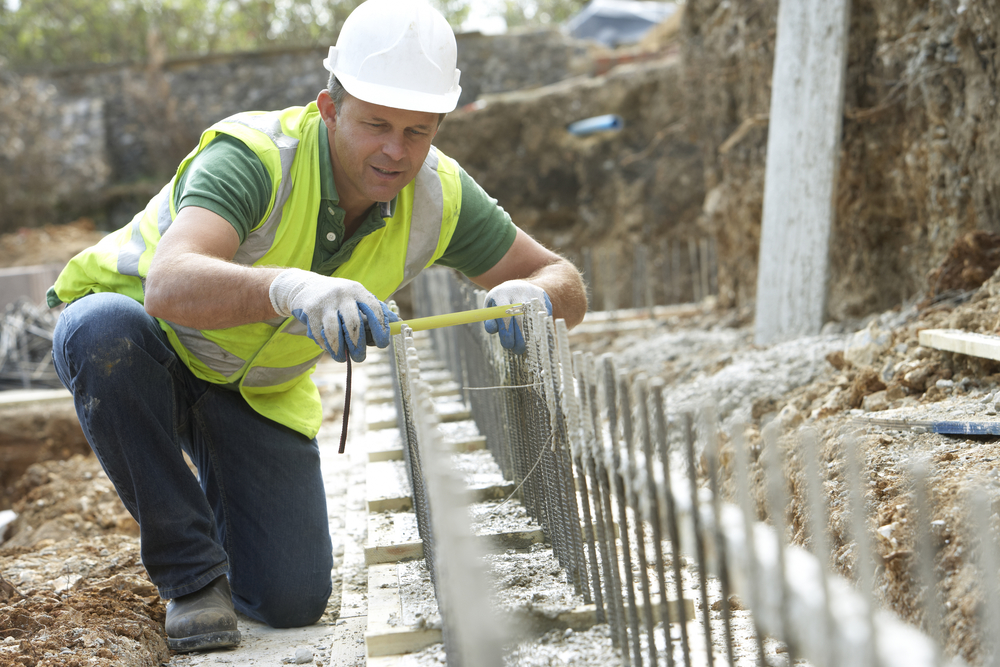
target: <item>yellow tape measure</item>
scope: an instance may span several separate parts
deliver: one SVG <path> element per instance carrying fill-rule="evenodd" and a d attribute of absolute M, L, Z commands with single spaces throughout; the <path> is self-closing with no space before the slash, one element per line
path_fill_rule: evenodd
<path fill-rule="evenodd" d="M 403 324 L 407 325 L 412 331 L 421 331 L 462 324 L 481 322 L 492 319 L 522 314 L 524 310 L 523 304 L 515 304 L 511 305 L 504 305 L 432 316 L 397 322 L 390 323 L 390 333 L 394 335 L 400 333 Z"/>

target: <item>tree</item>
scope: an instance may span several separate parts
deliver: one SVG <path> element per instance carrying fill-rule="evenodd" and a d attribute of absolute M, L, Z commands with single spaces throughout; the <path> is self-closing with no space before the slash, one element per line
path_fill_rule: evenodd
<path fill-rule="evenodd" d="M 579 12 L 590 0 L 500 0 L 500 14 L 505 20 L 508 28 L 536 25 L 557 25 Z"/>
<path fill-rule="evenodd" d="M 0 0 L 0 57 L 16 70 L 93 63 L 142 63 L 158 57 L 167 58 L 225 52 L 259 50 L 290 45 L 332 45 L 345 19 L 362 0 L 19 0 Z M 588 0 L 492 0 L 492 11 L 504 18 L 509 26 L 558 24 L 580 9 Z M 469 16 L 472 0 L 432 0 L 453 26 L 460 27 Z"/>
<path fill-rule="evenodd" d="M 0 12 L 0 53 L 15 69 L 87 63 L 144 62 L 150 58 L 146 37 L 154 32 L 167 57 L 260 49 L 285 45 L 332 44 L 345 18 L 361 0 L 22 0 L 17 8 Z"/>

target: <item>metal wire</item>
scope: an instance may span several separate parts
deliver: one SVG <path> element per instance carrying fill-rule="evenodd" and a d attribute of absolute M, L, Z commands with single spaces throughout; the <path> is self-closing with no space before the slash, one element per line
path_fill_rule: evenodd
<path fill-rule="evenodd" d="M 611 641 L 625 667 L 680 663 L 674 652 L 679 650 L 685 667 L 738 662 L 729 600 L 735 586 L 750 606 L 754 657 L 759 664 L 808 658 L 816 665 L 894 667 L 913 645 L 935 647 L 910 664 L 939 665 L 940 647 L 921 634 L 891 648 L 879 632 L 893 623 L 873 613 L 870 591 L 845 604 L 843 586 L 828 581 L 836 576 L 814 561 L 803 569 L 803 555 L 788 545 L 785 522 L 790 506 L 776 428 L 764 428 L 760 480 L 750 476 L 756 469 L 741 433 L 734 434 L 730 468 L 739 505 L 727 505 L 720 482 L 726 468 L 717 439 L 718 421 L 713 410 L 702 411 L 696 432 L 694 413 L 682 410 L 680 434 L 670 433 L 663 381 L 619 375 L 612 357 L 570 352 L 565 323 L 554 323 L 535 305 L 519 318 L 527 351 L 521 356 L 504 349 L 477 324 L 434 331 L 431 336 L 438 358 L 444 360 L 503 475 L 517 485 L 513 496 L 542 527 L 565 576 L 587 603 L 593 602 L 595 622 L 607 623 Z M 414 342 L 404 336 L 394 350 L 398 410 L 420 532 L 436 589 L 441 594 L 440 548 L 430 530 L 432 513 L 413 419 L 416 402 L 411 379 L 420 375 Z M 484 293 L 454 278 L 453 272 L 427 271 L 414 282 L 414 304 L 423 316 L 484 306 Z M 818 465 L 818 439 L 807 434 L 800 446 L 805 447 L 805 521 L 819 562 L 829 558 L 822 467 Z M 853 443 L 846 452 L 852 529 L 860 551 L 858 573 L 863 589 L 872 586 L 870 538 L 861 519 L 865 510 Z M 926 587 L 925 614 L 937 633 L 942 614 L 934 591 L 936 582 L 927 529 L 918 529 L 921 582 Z M 932 513 L 923 485 L 927 474 L 916 470 L 916 515 L 927 524 Z M 684 581 L 697 581 L 700 616 L 694 619 L 684 598 Z M 764 630 L 787 647 L 784 657 L 765 655 Z M 761 495 L 773 528 L 759 524 L 752 489 Z M 446 646 L 459 624 L 441 611 Z M 981 561 L 994 571 L 1000 559 L 994 542 Z M 462 654 L 446 647 L 449 665 L 458 665 Z M 816 578 L 805 586 L 794 580 L 806 571 Z M 837 615 L 853 609 L 863 612 L 845 620 Z M 714 644 L 713 637 L 724 640 L 724 657 Z M 859 625 L 871 631 L 868 640 L 857 632 Z M 703 279 L 700 290 L 708 292 L 713 286 Z M 664 656 L 656 637 L 662 630 Z M 803 590 L 820 592 L 804 599 Z M 798 571 L 787 572 L 789 561 Z"/>

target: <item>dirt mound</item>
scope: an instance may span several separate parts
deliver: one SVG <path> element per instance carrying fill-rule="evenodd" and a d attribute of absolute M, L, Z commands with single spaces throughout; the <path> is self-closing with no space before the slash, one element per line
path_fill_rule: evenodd
<path fill-rule="evenodd" d="M 40 461 L 67 459 L 75 454 L 88 455 L 90 451 L 71 400 L 54 403 L 42 403 L 0 409 L 0 501 L 0 509 L 8 509 L 22 494 L 14 488 L 16 483 L 31 465 Z"/>
<path fill-rule="evenodd" d="M 981 231 L 975 231 L 962 236 L 948 252 L 943 262 L 929 274 L 929 300 L 953 292 L 967 291 L 978 288 L 1000 267 L 1000 234 Z"/>
<path fill-rule="evenodd" d="M 45 590 L 31 590 L 22 595 L 14 591 L 7 600 L 0 603 L 0 667 L 33 667 L 37 665 L 75 667 L 86 664 L 103 666 L 132 665 L 151 667 L 165 663 L 169 658 L 163 627 L 164 611 L 162 603 L 149 586 L 134 576 L 117 575 L 82 590 L 61 593 Z"/>
<path fill-rule="evenodd" d="M 935 421 L 996 421 L 998 386 L 1000 382 L 1000 363 L 923 347 L 919 342 L 919 331 L 931 328 L 957 328 L 980 333 L 995 333 L 1000 309 L 1000 271 L 973 292 L 918 308 L 892 310 L 846 339 L 845 349 L 828 355 L 829 373 L 754 412 L 778 420 L 787 431 L 778 444 L 794 500 L 789 520 L 790 539 L 808 546 L 802 443 L 798 429 L 804 425 L 818 434 L 821 467 L 827 471 L 823 483 L 830 511 L 829 527 L 834 549 L 830 566 L 851 579 L 856 573 L 858 547 L 851 533 L 845 473 L 845 443 L 853 438 L 859 446 L 869 530 L 876 545 L 875 599 L 908 621 L 936 635 L 938 630 L 926 627 L 927 605 L 918 577 L 916 533 L 929 528 L 934 545 L 934 566 L 943 617 L 942 639 L 947 651 L 975 664 L 982 660 L 978 617 L 983 601 L 982 574 L 970 557 L 981 536 L 975 535 L 967 511 L 972 489 L 983 489 L 995 507 L 1000 507 L 1000 442 L 998 438 L 941 435 L 914 429 L 873 425 L 868 419 Z M 943 266 L 930 277 L 941 285 L 968 286 L 992 250 L 990 238 L 962 237 Z M 912 472 L 916 464 L 926 465 L 930 516 L 915 517 L 915 484 Z M 750 473 L 756 486 L 760 515 L 765 516 L 763 469 L 758 458 Z M 759 457 L 764 449 L 760 421 L 748 429 L 752 455 Z M 895 319 L 901 326 L 885 326 Z M 980 267 L 963 273 L 966 266 Z"/>
<path fill-rule="evenodd" d="M 73 222 L 62 225 L 49 224 L 39 228 L 23 228 L 15 232 L 0 235 L 0 267 L 29 266 L 47 264 L 65 263 L 80 251 L 97 243 L 105 234 L 97 231 L 92 219 L 82 218 Z"/>
<path fill-rule="evenodd" d="M 122 505 L 94 456 L 76 455 L 69 459 L 32 465 L 17 484 L 16 518 L 13 537 L 0 546 L 0 667 L 31 667 L 37 664 L 66 666 L 93 665 L 153 666 L 169 659 L 163 627 L 165 609 L 139 560 L 138 528 Z"/>

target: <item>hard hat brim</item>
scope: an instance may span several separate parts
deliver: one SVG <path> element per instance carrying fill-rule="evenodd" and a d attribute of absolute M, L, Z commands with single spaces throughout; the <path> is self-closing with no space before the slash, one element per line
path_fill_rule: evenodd
<path fill-rule="evenodd" d="M 335 68 L 333 72 L 345 90 L 351 95 L 363 101 L 392 108 L 431 113 L 448 113 L 456 109 L 462 88 L 457 83 L 446 93 L 440 95 L 386 86 L 358 80 L 357 78 Z M 458 78 L 458 70 L 456 70 L 456 82 Z"/>

